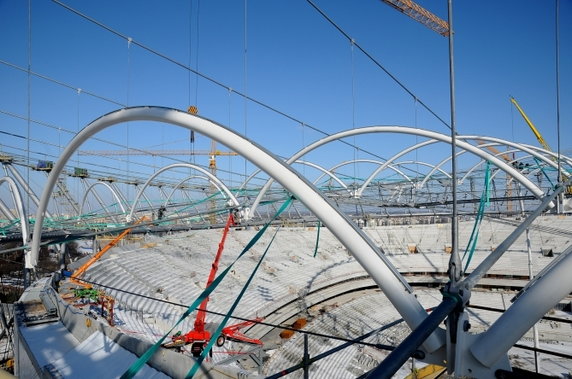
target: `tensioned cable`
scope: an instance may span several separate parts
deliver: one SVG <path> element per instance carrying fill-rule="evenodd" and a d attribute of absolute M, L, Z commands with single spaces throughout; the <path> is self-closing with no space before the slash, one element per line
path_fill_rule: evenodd
<path fill-rule="evenodd" d="M 234 89 L 213 78 L 194 69 L 133 39 L 90 17 L 62 2 L 58 0 L 51 0 L 55 3 L 117 36 L 123 39 L 127 40 L 131 39 L 131 43 L 157 56 L 186 70 L 189 70 L 204 79 L 218 86 L 231 91 L 247 100 L 252 102 L 262 107 L 280 115 L 298 124 L 303 124 L 313 130 L 325 136 L 330 136 L 330 134 L 318 128 L 300 120 L 263 102 Z M 370 155 L 385 161 L 386 159 L 376 154 L 352 145 L 352 144 L 342 140 L 338 140 L 339 142 L 360 150 Z"/>
<path fill-rule="evenodd" d="M 56 130 L 65 132 L 69 134 L 75 135 L 76 132 L 40 121 L 34 119 L 30 119 L 31 122 Z M 92 137 L 93 140 L 117 147 L 126 148 L 127 146 L 119 143 L 107 140 L 96 137 Z M 19 115 L 0 109 L 0 113 L 24 120 L 28 120 L 27 117 Z M 121 162 L 126 162 L 126 160 L 115 156 L 110 156 L 102 154 L 94 154 L 94 155 L 103 157 Z M 160 166 L 138 162 L 131 162 L 134 164 L 144 167 L 148 167 L 154 169 L 156 169 Z M 160 156 L 175 162 L 188 163 L 184 160 L 165 155 Z M 0 133 L 19 138 L 25 139 L 27 137 L 7 132 L 0 131 Z M 131 147 L 131 150 L 152 155 L 150 152 L 144 149 Z M 82 164 L 97 165 L 91 162 L 81 162 Z M 118 167 L 109 167 L 116 171 Z M 226 172 L 228 170 L 221 169 L 220 171 Z M 35 142 L 44 142 L 31 139 Z M 102 168 L 107 166 L 98 165 Z M 57 147 L 57 144 L 52 146 Z M 204 164 L 203 167 L 207 167 Z M 144 174 L 142 171 L 140 174 Z M 238 173 L 236 174 L 240 175 L 242 174 Z"/>
<path fill-rule="evenodd" d="M 300 329 L 296 329 L 288 326 L 270 323 L 233 315 L 229 317 L 235 320 L 252 322 L 255 324 L 286 330 L 290 330 L 302 334 L 306 334 L 310 336 L 327 338 L 344 342 L 352 342 L 353 340 L 342 337 L 331 335 Z M 163 303 L 183 308 L 188 308 L 188 305 L 167 300 L 156 298 L 111 286 L 89 280 L 78 278 L 77 280 L 93 285 L 123 293 L 147 299 L 149 300 Z M 209 314 L 223 317 L 228 314 L 206 309 L 205 312 Z M 363 341 L 358 344 L 373 347 L 379 348 L 379 344 L 364 342 Z M 392 322 L 402 322 L 404 319 L 399 319 Z"/>
<path fill-rule="evenodd" d="M 47 76 L 24 68 L 9 62 L 0 59 L 0 63 L 10 67 L 14 68 L 23 72 L 28 73 L 33 76 L 46 80 L 64 87 L 78 91 L 78 90 L 91 96 L 122 107 L 126 107 L 126 105 L 119 102 L 96 94 L 70 85 Z"/>
<path fill-rule="evenodd" d="M 415 99 L 428 111 L 442 123 L 450 129 L 452 128 L 447 122 L 440 117 L 430 108 L 422 101 L 410 90 L 398 79 L 386 69 L 383 65 L 364 49 L 347 33 L 338 25 L 327 15 L 311 0 L 305 0 L 319 13 L 333 26 L 346 38 L 354 45 L 368 58 L 379 68 L 383 71 L 397 84 L 408 94 Z"/>

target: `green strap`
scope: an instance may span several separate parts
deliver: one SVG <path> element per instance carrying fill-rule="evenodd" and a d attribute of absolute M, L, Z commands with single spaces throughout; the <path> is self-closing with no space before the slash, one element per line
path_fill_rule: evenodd
<path fill-rule="evenodd" d="M 121 377 L 121 379 L 129 379 L 134 377 L 137 373 L 149 360 L 155 353 L 164 341 L 183 320 L 187 317 L 202 303 L 204 299 L 208 297 L 220 283 L 236 262 L 257 242 L 268 227 L 287 207 L 293 199 L 291 198 L 285 202 L 272 219 L 267 222 L 256 234 L 246 246 L 236 259 L 218 276 L 215 279 L 186 310 L 181 317 L 169 331 L 133 363 Z"/>
<path fill-rule="evenodd" d="M 317 231 L 317 235 L 315 247 L 314 253 L 313 257 L 315 258 L 317 254 L 318 249 L 319 239 L 320 235 L 321 221 L 318 221 Z"/>
<path fill-rule="evenodd" d="M 485 209 L 489 204 L 490 196 L 490 190 L 489 186 L 490 178 L 490 163 L 491 162 L 487 161 L 485 173 L 485 181 L 484 186 L 479 205 L 478 213 L 477 213 L 474 226 L 464 254 L 462 259 L 464 260 L 468 253 L 468 257 L 464 269 L 466 271 L 474 254 L 477 244 L 480 228 L 481 223 L 484 215 Z"/>
<path fill-rule="evenodd" d="M 228 312 L 219 326 L 211 337 L 206 347 L 201 354 L 187 374 L 185 378 L 191 378 L 195 375 L 203 361 L 222 332 L 228 321 L 250 284 L 257 271 L 265 257 L 271 246 L 273 242 L 280 227 L 278 227 L 271 240 L 250 276 Z"/>
<path fill-rule="evenodd" d="M 535 157 L 534 156 L 534 160 L 538 168 L 543 174 L 547 179 L 552 187 L 553 188 L 555 188 L 555 186 L 551 179 L 550 178 L 545 171 L 543 167 L 540 166 L 540 164 L 539 160 Z"/>

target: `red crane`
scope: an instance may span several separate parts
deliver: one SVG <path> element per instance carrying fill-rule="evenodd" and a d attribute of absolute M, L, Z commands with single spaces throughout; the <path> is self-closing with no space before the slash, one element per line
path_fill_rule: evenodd
<path fill-rule="evenodd" d="M 164 347 L 180 347 L 191 343 L 191 353 L 196 357 L 200 356 L 204 349 L 211 339 L 211 333 L 205 329 L 205 324 L 207 305 L 210 297 L 206 297 L 202 302 L 197 309 L 197 315 L 194 324 L 194 328 L 186 334 L 178 333 L 171 337 L 171 342 L 164 345 Z M 251 325 L 262 320 L 262 318 L 257 318 L 254 320 L 246 321 L 223 328 L 221 335 L 217 339 L 217 346 L 222 346 L 226 339 L 254 344 L 264 344 L 260 340 L 250 338 L 240 332 L 240 329 Z M 214 280 L 219 267 L 219 264 L 230 227 L 235 224 L 233 214 L 230 213 L 224 229 L 223 234 L 208 277 L 205 289 L 211 285 Z"/>

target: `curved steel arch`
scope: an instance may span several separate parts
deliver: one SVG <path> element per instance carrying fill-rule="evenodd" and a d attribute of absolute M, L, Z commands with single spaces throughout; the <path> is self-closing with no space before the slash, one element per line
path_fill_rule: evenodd
<path fill-rule="evenodd" d="M 208 177 L 210 182 L 218 188 L 221 193 L 226 194 L 232 206 L 239 207 L 240 205 L 238 201 L 226 186 L 215 176 L 211 173 L 199 166 L 189 163 L 176 163 L 169 165 L 162 168 L 157 171 L 147 179 L 147 180 L 139 190 L 134 200 L 129 214 L 126 221 L 131 222 L 135 208 L 138 202 L 144 191 L 149 185 L 153 179 L 162 173 L 168 170 L 175 168 L 191 168 L 196 170 L 204 174 Z"/>
<path fill-rule="evenodd" d="M 424 141 L 411 146 L 405 149 L 393 156 L 390 160 L 394 160 L 407 153 L 421 147 L 436 142 L 433 140 L 427 140 L 429 141 Z M 253 213 L 260 202 L 262 198 L 274 181 L 271 179 L 265 183 L 257 197 L 251 207 L 251 212 Z M 321 141 L 318 141 L 294 154 L 290 159 L 301 156 L 312 150 L 322 145 L 323 143 L 316 146 L 313 146 Z M 310 151 L 307 149 L 312 147 Z M 324 143 L 330 142 L 329 140 Z M 333 170 L 334 168 L 329 169 Z"/>
<path fill-rule="evenodd" d="M 312 183 L 316 184 L 318 179 L 322 177 L 323 175 L 327 175 L 329 176 L 339 184 L 346 190 L 351 193 L 352 192 L 348 189 L 346 184 L 332 172 L 314 163 L 300 160 L 298 160 L 293 163 L 296 163 L 306 165 L 317 169 L 323 173 Z"/>
<path fill-rule="evenodd" d="M 81 216 L 83 213 L 83 208 L 88 195 L 94 188 L 94 187 L 98 185 L 102 185 L 110 190 L 110 191 L 114 197 L 118 204 L 121 209 L 122 213 L 125 215 L 126 211 L 118 194 L 112 186 L 111 186 L 107 183 L 100 181 L 98 181 L 89 186 L 85 192 L 81 202 L 78 216 Z"/>
<path fill-rule="evenodd" d="M 461 184 L 468 178 L 470 174 L 483 164 L 486 160 L 481 160 L 471 167 L 459 181 L 460 185 Z M 521 151 L 518 149 L 513 149 L 493 154 L 498 157 L 499 155 L 508 154 Z M 497 143 L 493 143 L 491 144 L 486 144 L 480 145 L 480 147 L 495 146 L 500 145 Z M 511 164 L 514 162 L 518 160 L 516 159 L 509 162 L 507 162 Z"/>
<path fill-rule="evenodd" d="M 176 190 L 180 187 L 182 187 L 183 183 L 184 183 L 192 179 L 203 179 L 207 181 L 215 186 L 219 192 L 223 191 L 219 188 L 213 183 L 211 183 L 208 177 L 199 175 L 190 175 L 179 181 L 173 188 L 167 196 L 165 196 L 165 200 L 163 203 L 164 206 L 167 206 L 169 201 L 170 201 L 174 194 Z M 187 196 L 188 199 L 191 200 L 190 196 Z"/>
<path fill-rule="evenodd" d="M 337 169 L 346 165 L 349 165 L 353 163 L 371 163 L 381 165 L 382 165 L 386 162 L 379 161 L 377 160 L 365 159 L 354 159 L 356 160 L 345 161 L 338 164 L 334 166 L 330 169 L 333 173 L 333 170 Z M 393 165 L 387 165 L 387 169 L 388 168 L 392 169 L 395 172 L 400 175 L 404 178 L 409 182 L 412 183 L 412 182 L 411 178 Z M 321 178 L 321 176 L 317 179 L 317 180 Z"/>
<path fill-rule="evenodd" d="M 451 137 L 440 133 L 414 128 L 398 126 L 371 126 L 369 127 L 357 128 L 330 135 L 315 142 L 300 150 L 287 160 L 289 164 L 309 152 L 325 144 L 335 140 L 352 136 L 357 135 L 373 133 L 392 133 L 407 134 L 430 138 L 430 141 L 425 141 L 426 144 L 440 142 L 451 143 Z M 494 156 L 466 142 L 459 135 L 456 145 L 463 150 L 468 151 L 484 159 L 488 159 L 495 165 L 512 176 L 533 193 L 537 198 L 541 198 L 543 194 L 542 190 L 527 178 L 522 175 L 516 170 Z M 373 172 L 370 176 L 358 190 L 356 195 L 360 196 L 363 191 L 376 175 L 385 168 L 385 164 Z M 250 210 L 254 210 L 269 187 L 272 183 L 272 179 L 269 179 L 260 192 Z M 398 156 L 404 155 L 401 152 L 384 163 L 389 164 Z M 469 136 L 470 139 L 477 139 L 481 137 Z"/>
<path fill-rule="evenodd" d="M 18 187 L 16 183 L 12 178 L 6 176 L 1 178 L 0 179 L 0 185 L 5 182 L 6 182 L 11 189 L 14 196 L 15 204 L 18 215 L 20 217 L 20 221 L 23 243 L 25 247 L 29 242 L 30 235 L 28 219 L 25 210 L 21 194 Z M 30 251 L 26 249 L 25 256 L 25 268 L 33 268 L 30 264 Z"/>
<path fill-rule="evenodd" d="M 435 168 L 450 179 L 452 178 L 451 174 L 440 168 L 436 168 L 436 165 L 431 164 L 427 162 L 419 161 L 400 161 L 402 162 L 398 162 L 394 163 L 394 166 L 408 165 L 411 164 L 421 165 L 426 167 Z"/>
<path fill-rule="evenodd" d="M 78 133 L 64 149 L 49 175 L 37 210 L 32 243 L 32 265 L 36 267 L 40 243 L 44 215 L 48 201 L 52 193 L 58 178 L 73 153 L 87 140 L 98 132 L 116 124 L 132 121 L 151 121 L 171 123 L 200 133 L 219 142 L 248 159 L 279 182 L 285 188 L 289 191 L 322 221 L 327 223 L 330 230 L 364 268 L 383 291 L 410 327 L 414 329 L 427 317 L 427 313 L 415 296 L 411 288 L 406 281 L 384 255 L 375 243 L 329 200 L 319 193 L 318 189 L 290 167 L 264 148 L 231 130 L 213 122 L 179 110 L 160 107 L 143 106 L 121 109 L 107 114 L 93 121 Z M 442 329 L 432 333 L 422 345 L 429 351 L 434 353 L 445 343 Z"/>
<path fill-rule="evenodd" d="M 543 148 L 530 145 L 526 144 L 520 144 L 520 145 L 530 149 L 533 150 L 538 151 L 545 154 L 550 156 L 554 159 L 558 159 L 558 153 L 543 149 Z M 562 154 L 560 154 L 560 156 L 561 160 L 566 161 L 567 164 L 572 166 L 572 158 Z"/>
<path fill-rule="evenodd" d="M 177 188 L 178 188 L 184 183 L 189 180 L 196 178 L 199 178 L 204 179 L 210 182 L 208 177 L 203 176 L 199 175 L 192 175 L 183 179 L 175 185 L 169 194 L 170 195 L 167 195 L 163 205 L 165 207 L 167 206 L 169 201 L 174 194 Z M 202 221 L 205 221 L 205 219 L 201 213 L 199 212 L 198 214 Z M 190 201 L 194 201 L 191 197 L 187 195 L 187 197 Z M 194 208 L 198 211 L 197 206 L 191 203 Z M 218 188 L 216 188 L 220 191 L 222 190 Z"/>
<path fill-rule="evenodd" d="M 494 142 L 504 145 L 516 148 L 520 150 L 536 157 L 543 161 L 554 168 L 558 170 L 558 166 L 555 162 L 534 150 L 529 148 L 524 145 L 494 137 L 486 137 L 474 136 L 470 135 L 468 136 L 459 136 L 458 139 L 465 140 L 480 140 Z M 570 176 L 571 174 L 561 168 L 561 174 Z M 541 149 L 542 152 L 548 153 L 548 151 Z"/>

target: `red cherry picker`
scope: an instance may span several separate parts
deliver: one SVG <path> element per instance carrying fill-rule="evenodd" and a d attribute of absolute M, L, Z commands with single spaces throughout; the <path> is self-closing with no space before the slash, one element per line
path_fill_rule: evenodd
<path fill-rule="evenodd" d="M 191 343 L 191 353 L 196 357 L 200 356 L 202 352 L 211 339 L 211 333 L 205 329 L 205 324 L 207 305 L 210 297 L 206 297 L 197 309 L 197 315 L 194 324 L 194 328 L 186 334 L 179 332 L 171 337 L 171 341 L 163 346 L 169 348 L 179 348 Z M 263 320 L 260 317 L 254 320 L 246 321 L 223 328 L 221 333 L 216 342 L 217 346 L 223 346 L 226 339 L 246 343 L 262 345 L 262 341 L 248 337 L 239 331 L 242 329 Z M 206 288 L 210 286 L 214 280 L 219 267 L 219 264 L 230 227 L 235 224 L 233 213 L 231 212 L 225 225 L 222 237 L 217 250 L 207 281 Z"/>

